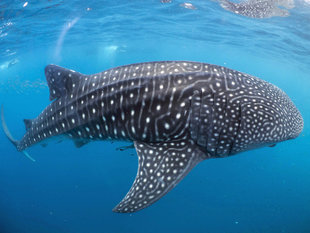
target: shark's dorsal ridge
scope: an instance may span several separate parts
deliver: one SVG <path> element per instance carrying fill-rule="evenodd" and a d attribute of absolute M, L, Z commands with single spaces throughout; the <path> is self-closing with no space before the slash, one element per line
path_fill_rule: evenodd
<path fill-rule="evenodd" d="M 54 65 L 47 65 L 45 69 L 45 74 L 47 82 L 49 87 L 50 93 L 50 100 L 53 100 L 71 93 L 73 88 L 78 85 L 80 78 L 86 76 L 82 74 L 69 69 L 67 69 Z"/>
<path fill-rule="evenodd" d="M 138 155 L 139 163 L 138 171 L 134 182 L 130 190 L 124 198 L 113 210 L 115 212 L 127 213 L 134 212 L 147 207 L 158 200 L 172 189 L 189 173 L 191 169 L 201 161 L 206 158 L 205 153 L 202 148 L 198 146 L 191 140 L 179 140 L 175 141 L 154 143 L 136 142 L 134 144 Z"/>

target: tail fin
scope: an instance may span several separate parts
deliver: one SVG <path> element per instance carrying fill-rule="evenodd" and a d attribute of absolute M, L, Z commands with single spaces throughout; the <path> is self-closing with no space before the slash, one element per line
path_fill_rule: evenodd
<path fill-rule="evenodd" d="M 17 148 L 18 142 L 18 141 L 14 139 L 9 130 L 5 121 L 4 115 L 3 104 L 1 107 L 1 121 L 4 132 L 9 140 L 11 141 L 13 145 Z M 34 160 L 26 151 L 22 151 L 23 154 L 32 161 L 35 162 L 35 158 Z"/>

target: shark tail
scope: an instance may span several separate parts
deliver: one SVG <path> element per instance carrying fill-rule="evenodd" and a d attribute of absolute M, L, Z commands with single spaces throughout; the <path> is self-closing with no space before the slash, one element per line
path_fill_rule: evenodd
<path fill-rule="evenodd" d="M 17 141 L 19 140 L 15 140 L 9 130 L 5 121 L 4 115 L 3 104 L 1 107 L 1 121 L 3 130 L 7 137 L 16 148 L 17 150 L 17 146 L 19 142 Z M 35 162 L 35 159 L 30 156 L 26 151 L 21 151 L 27 158 L 34 162 Z"/>

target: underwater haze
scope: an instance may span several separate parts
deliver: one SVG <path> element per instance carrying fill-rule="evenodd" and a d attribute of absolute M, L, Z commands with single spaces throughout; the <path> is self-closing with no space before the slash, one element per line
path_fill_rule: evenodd
<path fill-rule="evenodd" d="M 127 142 L 96 141 L 79 148 L 75 147 L 72 141 L 51 140 L 46 146 L 37 145 L 26 150 L 37 162 L 30 161 L 12 145 L 0 129 L 0 233 L 112 233 L 125 232 L 139 233 L 238 232 L 310 232 L 310 114 L 310 0 L 292 1 L 282 1 L 280 7 L 288 5 L 285 15 L 280 16 L 275 13 L 273 3 L 269 17 L 254 17 L 254 12 L 241 15 L 239 11 L 223 9 L 221 1 L 203 0 L 182 1 L 178 0 L 140 0 L 122 1 L 92 0 L 86 1 L 40 0 L 0 0 L 0 103 L 3 107 L 8 127 L 15 138 L 21 139 L 25 132 L 23 120 L 35 118 L 50 103 L 49 92 L 44 73 L 45 65 L 54 64 L 86 74 L 94 74 L 113 67 L 139 62 L 170 60 L 181 60 L 203 62 L 219 65 L 253 75 L 276 85 L 286 92 L 300 111 L 304 120 L 304 129 L 298 138 L 280 143 L 275 146 L 252 150 L 225 158 L 205 160 L 199 164 L 170 192 L 148 208 L 131 214 L 115 213 L 111 211 L 126 194 L 135 178 L 138 165 L 136 151 L 132 149 L 121 151 L 116 148 L 131 144 Z"/>

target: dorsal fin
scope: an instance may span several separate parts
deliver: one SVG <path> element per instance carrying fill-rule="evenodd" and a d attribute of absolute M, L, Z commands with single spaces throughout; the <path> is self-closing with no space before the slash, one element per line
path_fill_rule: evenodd
<path fill-rule="evenodd" d="M 73 87 L 78 83 L 80 78 L 86 76 L 82 74 L 77 72 L 54 65 L 47 65 L 45 69 L 45 74 L 47 82 L 49 87 L 50 93 L 50 100 L 53 100 L 62 96 L 64 96 L 71 92 Z"/>
<path fill-rule="evenodd" d="M 25 125 L 26 130 L 30 129 L 32 125 L 33 120 L 29 119 L 25 119 L 23 120 Z"/>

